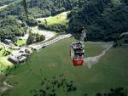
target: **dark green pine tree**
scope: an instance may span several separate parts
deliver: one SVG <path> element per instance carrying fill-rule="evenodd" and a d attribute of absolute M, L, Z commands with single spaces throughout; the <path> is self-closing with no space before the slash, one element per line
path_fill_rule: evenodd
<path fill-rule="evenodd" d="M 21 1 L 24 3 L 22 3 L 24 8 L 26 18 L 28 21 L 28 11 L 27 4 L 26 0 Z"/>

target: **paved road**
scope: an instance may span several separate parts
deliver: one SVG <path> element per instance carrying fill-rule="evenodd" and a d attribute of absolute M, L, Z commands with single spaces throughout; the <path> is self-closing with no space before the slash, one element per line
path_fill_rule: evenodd
<path fill-rule="evenodd" d="M 72 36 L 71 34 L 67 34 L 63 35 L 60 35 L 51 40 L 44 42 L 37 43 L 29 45 L 29 47 L 33 48 L 38 50 L 44 47 L 46 47 L 59 41 L 63 39 L 68 38 Z"/>

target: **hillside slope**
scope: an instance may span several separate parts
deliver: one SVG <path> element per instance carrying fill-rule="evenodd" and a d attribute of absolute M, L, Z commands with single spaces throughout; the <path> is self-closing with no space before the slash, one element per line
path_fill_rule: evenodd
<path fill-rule="evenodd" d="M 91 69 L 88 69 L 87 66 L 74 67 L 71 63 L 70 57 L 68 51 L 69 53 L 69 45 L 75 40 L 70 38 L 70 39 L 60 41 L 60 42 L 49 47 L 45 49 L 43 49 L 33 55 L 27 62 L 13 70 L 12 70 L 11 74 L 7 77 L 6 81 L 10 84 L 14 86 L 11 90 L 5 93 L 5 96 L 34 96 L 35 92 L 37 92 L 33 90 L 38 90 L 43 86 L 39 83 L 43 82 L 50 82 L 55 78 L 59 79 L 61 74 L 63 74 L 64 78 L 69 81 L 72 80 L 77 88 L 76 91 L 70 92 L 65 93 L 64 89 L 59 88 L 58 90 L 55 90 L 57 96 L 84 96 L 84 94 L 88 94 L 88 96 L 95 96 L 96 93 L 101 92 L 105 92 L 112 88 L 122 87 L 127 88 L 128 88 L 128 80 L 127 82 L 128 76 L 127 71 L 128 63 L 127 65 L 128 59 L 127 60 L 128 54 L 126 54 L 128 50 L 128 48 L 123 48 L 112 49 L 104 56 L 103 57 L 98 64 L 94 65 Z M 88 43 L 86 46 L 86 52 L 88 56 L 94 56 L 102 51 L 102 45 L 100 45 Z M 49 86 L 49 83 L 47 84 L 46 85 Z"/>

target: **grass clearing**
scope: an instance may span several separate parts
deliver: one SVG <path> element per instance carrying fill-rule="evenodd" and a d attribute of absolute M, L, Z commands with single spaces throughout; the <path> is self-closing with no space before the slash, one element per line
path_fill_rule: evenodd
<path fill-rule="evenodd" d="M 41 29 L 49 30 L 57 32 L 65 32 L 67 30 L 67 26 L 69 21 L 67 18 L 67 16 L 70 11 L 66 11 L 68 12 L 63 12 L 57 15 L 48 17 L 46 18 L 39 18 L 35 20 L 39 21 L 38 27 Z"/>
<path fill-rule="evenodd" d="M 70 12 L 63 12 L 55 16 L 51 16 L 44 19 L 37 19 L 42 22 L 40 23 L 46 24 L 46 21 L 48 26 L 58 24 L 66 25 L 68 23 L 67 14 Z"/>
<path fill-rule="evenodd" d="M 0 74 L 1 72 L 4 73 L 6 72 L 8 68 L 13 67 L 13 64 L 12 63 L 8 61 L 7 57 L 0 57 Z"/>
<path fill-rule="evenodd" d="M 85 93 L 90 94 L 87 96 L 93 96 L 98 92 L 103 92 L 112 88 L 120 87 L 120 86 L 128 88 L 128 83 L 127 78 L 128 80 L 128 74 L 127 70 L 128 66 L 128 58 L 127 60 L 128 54 L 127 55 L 128 48 L 122 48 L 110 49 L 110 51 L 101 59 L 99 63 L 93 66 L 92 69 L 88 69 L 87 66 L 74 67 L 71 63 L 70 57 L 69 54 L 69 45 L 75 40 L 72 38 L 64 40 L 63 40 L 47 48 L 41 50 L 32 55 L 32 56 L 28 61 L 11 72 L 9 76 L 7 77 L 6 81 L 15 86 L 12 90 L 8 91 L 5 96 L 33 96 L 33 95 L 30 90 L 37 89 L 41 86 L 40 85 L 42 77 L 45 77 L 49 79 L 60 74 L 64 74 L 65 78 L 70 79 L 68 80 L 73 80 L 77 86 L 77 91 L 73 93 L 68 94 L 68 96 L 79 96 L 84 96 Z M 88 54 L 90 56 L 99 54 L 102 50 L 102 46 L 101 48 L 99 44 L 98 45 L 94 45 L 90 43 L 86 43 L 86 51 Z M 61 96 L 67 96 L 62 90 L 60 92 L 58 89 L 57 93 Z"/>
<path fill-rule="evenodd" d="M 2 45 L 0 45 L 0 57 L 3 56 L 4 49 Z"/>
<path fill-rule="evenodd" d="M 16 42 L 17 47 L 18 46 L 21 46 L 26 45 L 27 40 L 25 39 L 18 39 Z"/>
<path fill-rule="evenodd" d="M 9 68 L 7 67 L 12 67 L 14 65 L 8 61 L 7 56 L 4 56 L 4 55 L 11 50 L 7 49 L 5 50 L 3 46 L 1 44 L 0 46 L 0 50 L 1 48 L 0 53 L 0 74 L 2 71 L 2 73 L 7 71 L 5 70 Z"/>
<path fill-rule="evenodd" d="M 4 51 L 3 48 L 0 52 L 0 57 L 3 56 Z"/>

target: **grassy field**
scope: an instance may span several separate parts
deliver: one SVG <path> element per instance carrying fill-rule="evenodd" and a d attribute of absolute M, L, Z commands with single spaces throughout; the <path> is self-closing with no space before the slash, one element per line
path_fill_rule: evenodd
<path fill-rule="evenodd" d="M 65 32 L 67 30 L 67 26 L 69 21 L 67 17 L 67 16 L 70 11 L 66 11 L 68 12 L 63 12 L 54 16 L 50 16 L 46 18 L 39 18 L 35 20 L 39 21 L 38 26 L 40 29 L 51 30 L 51 31 L 60 32 Z"/>
<path fill-rule="evenodd" d="M 46 78 L 50 80 L 54 77 L 57 76 L 57 78 L 60 74 L 64 74 L 64 77 L 69 80 L 73 80 L 76 86 L 77 86 L 77 92 L 65 93 L 63 89 L 62 91 L 61 89 L 56 91 L 58 95 L 56 96 L 86 96 L 83 94 L 87 93 L 90 96 L 95 96 L 94 94 L 98 92 L 102 92 L 107 91 L 111 88 L 121 87 L 125 87 L 128 88 L 128 74 L 127 70 L 128 66 L 128 53 L 127 55 L 128 48 L 115 48 L 117 49 L 112 48 L 100 61 L 99 63 L 95 65 L 90 69 L 89 70 L 85 64 L 85 66 L 75 67 L 71 64 L 71 62 L 69 54 L 69 45 L 75 40 L 71 38 L 70 39 L 64 40 L 61 41 L 47 48 L 41 50 L 33 54 L 31 58 L 25 63 L 21 65 L 11 72 L 9 76 L 7 77 L 6 81 L 7 81 L 14 86 L 13 89 L 9 90 L 4 96 L 33 96 L 33 93 L 30 91 L 34 89 L 38 89 L 42 86 L 40 85 L 42 78 Z M 98 54 L 102 51 L 102 47 L 98 44 L 92 45 L 94 44 L 88 43 L 86 45 L 86 50 L 87 56 L 94 56 Z"/>
<path fill-rule="evenodd" d="M 26 44 L 27 40 L 25 39 L 19 39 L 15 42 L 17 46 L 22 46 Z"/>
<path fill-rule="evenodd" d="M 0 73 L 3 72 L 1 73 L 6 73 L 6 70 L 9 68 L 13 67 L 13 64 L 12 63 L 8 61 L 7 57 L 0 57 Z"/>
<path fill-rule="evenodd" d="M 3 72 L 1 73 L 5 72 L 8 67 L 12 67 L 14 65 L 8 61 L 6 56 L 3 55 L 5 55 L 7 51 L 11 51 L 6 49 L 6 51 L 2 45 L 0 45 L 0 50 L 1 48 L 0 53 L 0 73 Z"/>
<path fill-rule="evenodd" d="M 68 21 L 67 17 L 67 13 L 69 12 L 63 12 L 55 16 L 51 16 L 41 20 L 41 23 L 45 24 L 47 21 L 47 24 L 48 26 L 57 24 L 61 24 L 66 25 Z M 45 20 L 46 20 L 46 21 L 45 22 Z"/>

